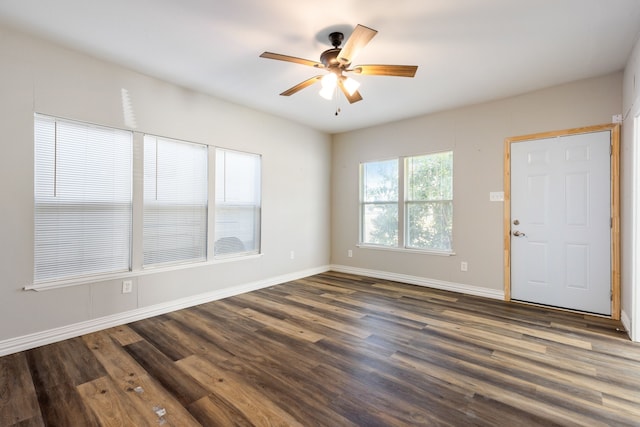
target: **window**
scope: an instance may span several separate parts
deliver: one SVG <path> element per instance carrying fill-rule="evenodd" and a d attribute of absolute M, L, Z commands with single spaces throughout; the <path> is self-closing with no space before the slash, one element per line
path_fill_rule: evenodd
<path fill-rule="evenodd" d="M 221 256 L 245 253 L 258 253 L 260 249 L 261 187 L 261 156 L 254 154 L 244 153 L 222 149 L 216 149 L 216 197 L 214 256 Z"/>
<path fill-rule="evenodd" d="M 361 165 L 361 242 L 367 244 L 389 246 L 398 246 L 398 240 L 398 160 L 393 160 L 365 163 Z"/>
<path fill-rule="evenodd" d="M 34 193 L 35 210 L 34 215 L 34 282 L 40 282 L 67 279 L 87 275 L 126 271 L 130 270 L 132 211 L 132 132 L 64 120 L 37 114 L 34 118 L 34 152 L 35 156 Z"/>
<path fill-rule="evenodd" d="M 360 243 L 364 245 L 374 245 L 388 247 L 400 247 L 411 249 L 450 252 L 452 248 L 453 182 L 453 153 L 449 151 L 440 153 L 381 161 L 362 163 L 360 169 L 360 216 L 361 228 Z M 399 179 L 404 175 L 404 180 Z"/>
<path fill-rule="evenodd" d="M 405 246 L 409 248 L 448 251 L 452 250 L 453 176 L 452 172 L 453 162 L 453 152 L 443 152 L 434 154 L 405 158 L 405 176 L 406 190 L 405 203 L 406 231 Z"/>
<path fill-rule="evenodd" d="M 206 260 L 207 234 L 207 206 L 208 202 L 207 177 L 207 146 L 166 139 L 149 135 L 144 135 L 144 177 L 143 264 L 147 265 Z"/>

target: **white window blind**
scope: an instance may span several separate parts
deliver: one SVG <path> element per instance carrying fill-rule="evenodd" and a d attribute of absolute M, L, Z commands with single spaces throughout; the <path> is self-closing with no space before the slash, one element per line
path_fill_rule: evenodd
<path fill-rule="evenodd" d="M 258 253 L 260 249 L 261 188 L 261 157 L 256 154 L 245 153 L 216 148 L 216 202 L 214 256 L 220 256 L 249 253 Z"/>
<path fill-rule="evenodd" d="M 166 139 L 145 134 L 144 141 L 144 190 L 143 261 L 144 265 L 201 261 L 206 259 L 207 233 L 207 146 Z"/>
<path fill-rule="evenodd" d="M 35 156 L 34 197 L 35 201 L 34 234 L 34 283 L 73 278 L 81 276 L 126 271 L 130 270 L 131 248 L 132 201 L 132 132 L 59 119 L 38 114 L 34 116 Z"/>

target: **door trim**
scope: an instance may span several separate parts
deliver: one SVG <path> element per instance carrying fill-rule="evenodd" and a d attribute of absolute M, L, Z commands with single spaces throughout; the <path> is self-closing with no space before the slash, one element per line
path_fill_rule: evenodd
<path fill-rule="evenodd" d="M 503 227 L 504 249 L 504 295 L 505 301 L 511 301 L 511 169 L 510 165 L 511 155 L 511 145 L 519 142 L 563 136 L 604 131 L 611 131 L 611 166 L 610 170 L 611 200 L 611 271 L 611 319 L 620 320 L 620 273 L 620 188 L 620 124 L 603 124 L 598 125 L 510 137 L 504 139 L 504 218 Z"/>

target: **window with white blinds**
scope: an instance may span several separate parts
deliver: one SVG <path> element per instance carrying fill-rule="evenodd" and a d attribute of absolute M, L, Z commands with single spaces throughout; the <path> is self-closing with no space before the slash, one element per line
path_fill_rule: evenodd
<path fill-rule="evenodd" d="M 34 198 L 35 203 L 34 228 L 34 283 L 68 279 L 82 276 L 126 271 L 130 270 L 132 213 L 132 132 L 59 119 L 43 115 L 36 114 L 34 118 L 35 154 Z"/>
<path fill-rule="evenodd" d="M 207 235 L 207 206 L 208 200 L 207 191 L 207 146 L 167 139 L 149 135 L 144 135 L 144 184 L 143 259 L 144 265 L 201 261 L 206 259 Z"/>
<path fill-rule="evenodd" d="M 214 256 L 224 256 L 251 253 L 258 253 L 260 249 L 261 193 L 261 155 L 240 152 L 223 149 L 216 149 L 216 199 Z"/>

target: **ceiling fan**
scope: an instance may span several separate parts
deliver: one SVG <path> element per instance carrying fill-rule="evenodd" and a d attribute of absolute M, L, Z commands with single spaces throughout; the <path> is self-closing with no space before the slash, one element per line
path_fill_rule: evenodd
<path fill-rule="evenodd" d="M 334 93 L 339 88 L 351 104 L 363 99 L 358 90 L 360 83 L 350 77 L 344 75 L 344 73 L 351 73 L 367 75 L 414 77 L 418 67 L 407 65 L 360 65 L 352 66 L 352 61 L 377 33 L 374 29 L 358 24 L 342 48 L 339 47 L 344 39 L 344 34 L 340 32 L 333 32 L 329 34 L 329 41 L 333 47 L 321 53 L 320 62 L 291 56 L 268 52 L 261 53 L 260 57 L 270 59 L 285 61 L 304 65 L 329 71 L 329 73 L 312 77 L 284 91 L 280 95 L 289 96 L 320 81 L 322 85 L 320 95 L 327 99 L 332 99 Z"/>

